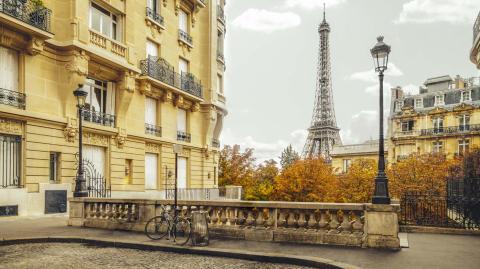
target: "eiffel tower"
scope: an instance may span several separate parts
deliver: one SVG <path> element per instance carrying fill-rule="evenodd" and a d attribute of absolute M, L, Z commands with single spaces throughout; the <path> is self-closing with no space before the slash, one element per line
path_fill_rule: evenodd
<path fill-rule="evenodd" d="M 331 83 L 331 69 L 330 58 L 329 39 L 330 27 L 325 18 L 325 6 L 324 4 L 323 20 L 318 29 L 320 36 L 320 41 L 317 71 L 317 75 L 315 101 L 312 119 L 307 139 L 302 154 L 302 158 L 313 157 L 323 157 L 327 162 L 331 161 L 330 155 L 334 145 L 340 145 L 342 144 L 337 125 L 335 115 Z"/>

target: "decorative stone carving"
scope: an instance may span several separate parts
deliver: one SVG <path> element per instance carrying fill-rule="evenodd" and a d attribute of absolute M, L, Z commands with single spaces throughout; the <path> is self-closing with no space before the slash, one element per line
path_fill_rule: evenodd
<path fill-rule="evenodd" d="M 83 135 L 83 142 L 84 144 L 88 144 L 98 146 L 108 147 L 109 140 L 108 136 L 103 135 L 94 133 L 90 133 L 84 132 Z"/>
<path fill-rule="evenodd" d="M 65 67 L 70 72 L 78 74 L 80 76 L 87 76 L 88 74 L 88 63 L 89 59 L 88 55 L 86 55 L 85 51 L 81 50 L 83 51 L 75 51 L 73 52 L 73 56 L 69 63 L 66 64 Z"/>
<path fill-rule="evenodd" d="M 157 32 L 159 35 L 165 28 L 161 25 L 153 21 L 150 18 L 146 17 L 145 20 L 147 27 L 149 27 L 153 38 L 157 38 L 156 37 Z"/>
<path fill-rule="evenodd" d="M 0 118 L 0 133 L 3 133 L 17 135 L 22 135 L 23 133 L 22 122 L 17 121 L 8 119 Z"/>
<path fill-rule="evenodd" d="M 173 93 L 170 91 L 166 91 L 162 98 L 162 101 L 165 102 L 172 102 L 173 98 Z"/>
<path fill-rule="evenodd" d="M 167 7 L 167 0 L 163 0 L 163 6 L 166 7 Z"/>
<path fill-rule="evenodd" d="M 116 142 L 118 148 L 122 149 L 126 141 L 127 136 L 126 131 L 125 129 L 121 128 L 119 128 L 118 131 L 118 133 L 115 138 Z"/>
<path fill-rule="evenodd" d="M 174 106 L 181 107 L 184 105 L 184 100 L 183 96 L 179 95 L 177 95 L 174 101 Z"/>
<path fill-rule="evenodd" d="M 142 80 L 140 83 L 140 86 L 139 90 L 141 94 L 151 93 L 152 92 L 152 88 L 150 83 L 146 80 Z"/>
<path fill-rule="evenodd" d="M 0 26 L 0 45 L 13 48 L 14 47 L 18 48 L 22 48 L 26 46 L 28 42 L 24 36 L 11 30 L 4 27 Z"/>
<path fill-rule="evenodd" d="M 202 147 L 202 152 L 205 158 L 206 159 L 208 160 L 210 156 L 210 150 L 209 145 L 206 145 L 203 149 Z"/>
<path fill-rule="evenodd" d="M 64 136 L 67 142 L 71 142 L 72 143 L 74 142 L 78 132 L 77 123 L 77 119 L 75 118 L 68 118 L 67 122 L 67 126 L 64 129 Z"/>
<path fill-rule="evenodd" d="M 463 112 L 475 109 L 476 108 L 472 105 L 464 103 L 461 104 L 453 108 L 453 111 L 458 112 L 460 112 L 464 113 Z"/>
<path fill-rule="evenodd" d="M 27 48 L 27 52 L 31 55 L 37 55 L 43 51 L 44 41 L 34 37 L 32 37 L 29 42 Z"/>
<path fill-rule="evenodd" d="M 129 92 L 134 92 L 136 85 L 135 79 L 135 75 L 133 71 L 126 71 L 128 72 L 124 72 L 123 77 L 120 83 L 120 87 L 124 89 Z"/>
<path fill-rule="evenodd" d="M 161 145 L 152 143 L 146 143 L 145 146 L 145 150 L 146 152 L 159 153 L 161 152 Z"/>
<path fill-rule="evenodd" d="M 200 109 L 200 104 L 198 103 L 194 103 L 191 107 L 191 111 L 194 112 L 198 112 Z"/>

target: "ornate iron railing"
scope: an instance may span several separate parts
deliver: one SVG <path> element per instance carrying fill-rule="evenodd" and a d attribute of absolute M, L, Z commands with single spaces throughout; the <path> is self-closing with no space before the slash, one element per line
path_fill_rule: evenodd
<path fill-rule="evenodd" d="M 147 7 L 146 10 L 146 16 L 162 26 L 164 26 L 164 20 L 163 16 L 162 16 L 149 7 Z"/>
<path fill-rule="evenodd" d="M 219 5 L 217 5 L 217 17 L 220 21 L 225 22 L 225 13 L 223 8 Z"/>
<path fill-rule="evenodd" d="M 0 135 L 0 188 L 17 187 L 22 187 L 20 182 L 21 174 L 21 136 Z"/>
<path fill-rule="evenodd" d="M 111 197 L 111 188 L 107 182 L 107 181 L 103 174 L 99 172 L 93 163 L 87 159 L 84 158 L 82 162 L 84 177 L 88 193 L 88 197 L 107 198 Z M 78 153 L 75 154 L 76 162 L 76 170 L 78 175 Z"/>
<path fill-rule="evenodd" d="M 3 104 L 15 107 L 22 109 L 25 109 L 26 103 L 26 95 L 22 93 L 5 89 L 0 88 L 0 104 Z"/>
<path fill-rule="evenodd" d="M 177 132 L 177 139 L 178 141 L 182 141 L 190 143 L 191 141 L 191 134 L 186 132 L 178 131 Z"/>
<path fill-rule="evenodd" d="M 480 11 L 479 13 L 474 24 L 473 29 L 473 41 L 474 43 L 476 39 L 480 32 Z"/>
<path fill-rule="evenodd" d="M 162 128 L 159 126 L 154 125 L 146 123 L 145 124 L 145 133 L 148 134 L 153 135 L 159 137 L 163 136 L 162 135 Z"/>
<path fill-rule="evenodd" d="M 115 125 L 115 116 L 113 115 L 108 114 L 99 112 L 89 109 L 83 109 L 82 111 L 83 119 L 86 121 L 98 124 L 105 126 L 114 127 Z"/>
<path fill-rule="evenodd" d="M 221 147 L 220 146 L 220 142 L 219 139 L 213 138 L 212 137 L 212 141 L 211 144 L 212 142 L 212 147 L 217 148 Z"/>
<path fill-rule="evenodd" d="M 182 30 L 179 30 L 179 40 L 191 46 L 192 46 L 193 42 L 192 37 L 186 32 Z"/>
<path fill-rule="evenodd" d="M 32 1 L 28 0 L 0 0 L 0 12 L 8 15 L 24 22 L 35 27 L 45 31 L 50 31 L 51 10 L 43 6 L 37 4 Z"/>
<path fill-rule="evenodd" d="M 165 83 L 171 86 L 175 87 L 200 98 L 203 98 L 203 88 L 200 81 L 193 75 L 189 73 L 184 73 L 180 74 L 175 71 L 174 67 L 162 58 L 149 56 L 147 59 L 141 61 L 141 66 L 142 74 L 148 76 Z"/>
<path fill-rule="evenodd" d="M 423 136 L 429 136 L 455 134 L 469 132 L 476 132 L 480 131 L 480 124 L 467 124 L 469 125 L 465 125 L 446 127 L 436 128 L 426 129 L 422 129 L 420 135 Z"/>

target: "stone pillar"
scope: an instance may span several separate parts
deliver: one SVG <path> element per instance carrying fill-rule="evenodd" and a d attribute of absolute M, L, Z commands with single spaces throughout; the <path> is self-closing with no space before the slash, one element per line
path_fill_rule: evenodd
<path fill-rule="evenodd" d="M 85 215 L 84 210 L 84 203 L 82 198 L 70 198 L 69 201 L 69 216 L 68 225 L 71 226 L 83 227 L 84 225 L 84 219 Z"/>
<path fill-rule="evenodd" d="M 366 247 L 375 248 L 396 249 L 400 249 L 400 241 L 398 235 L 399 230 L 398 215 L 397 215 L 400 210 L 400 206 L 397 204 L 387 205 L 375 204 L 366 204 L 365 213 L 365 226 L 364 230 L 365 234 L 365 239 L 364 243 Z"/>

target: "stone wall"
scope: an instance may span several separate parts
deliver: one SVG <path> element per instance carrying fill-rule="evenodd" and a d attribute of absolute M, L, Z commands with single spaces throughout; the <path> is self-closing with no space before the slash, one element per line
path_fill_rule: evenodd
<path fill-rule="evenodd" d="M 400 205 L 381 205 L 338 203 L 312 203 L 278 202 L 224 201 L 178 201 L 182 209 L 181 214 L 188 216 L 193 210 L 203 210 L 208 212 L 208 218 L 210 233 L 213 237 L 247 240 L 315 244 L 322 244 L 346 246 L 399 249 L 398 226 L 397 213 Z M 132 200 L 120 199 L 72 198 L 70 202 L 70 214 L 69 225 L 117 230 L 128 230 L 142 232 L 147 221 L 156 215 L 160 215 L 161 205 L 173 205 L 173 200 Z"/>

